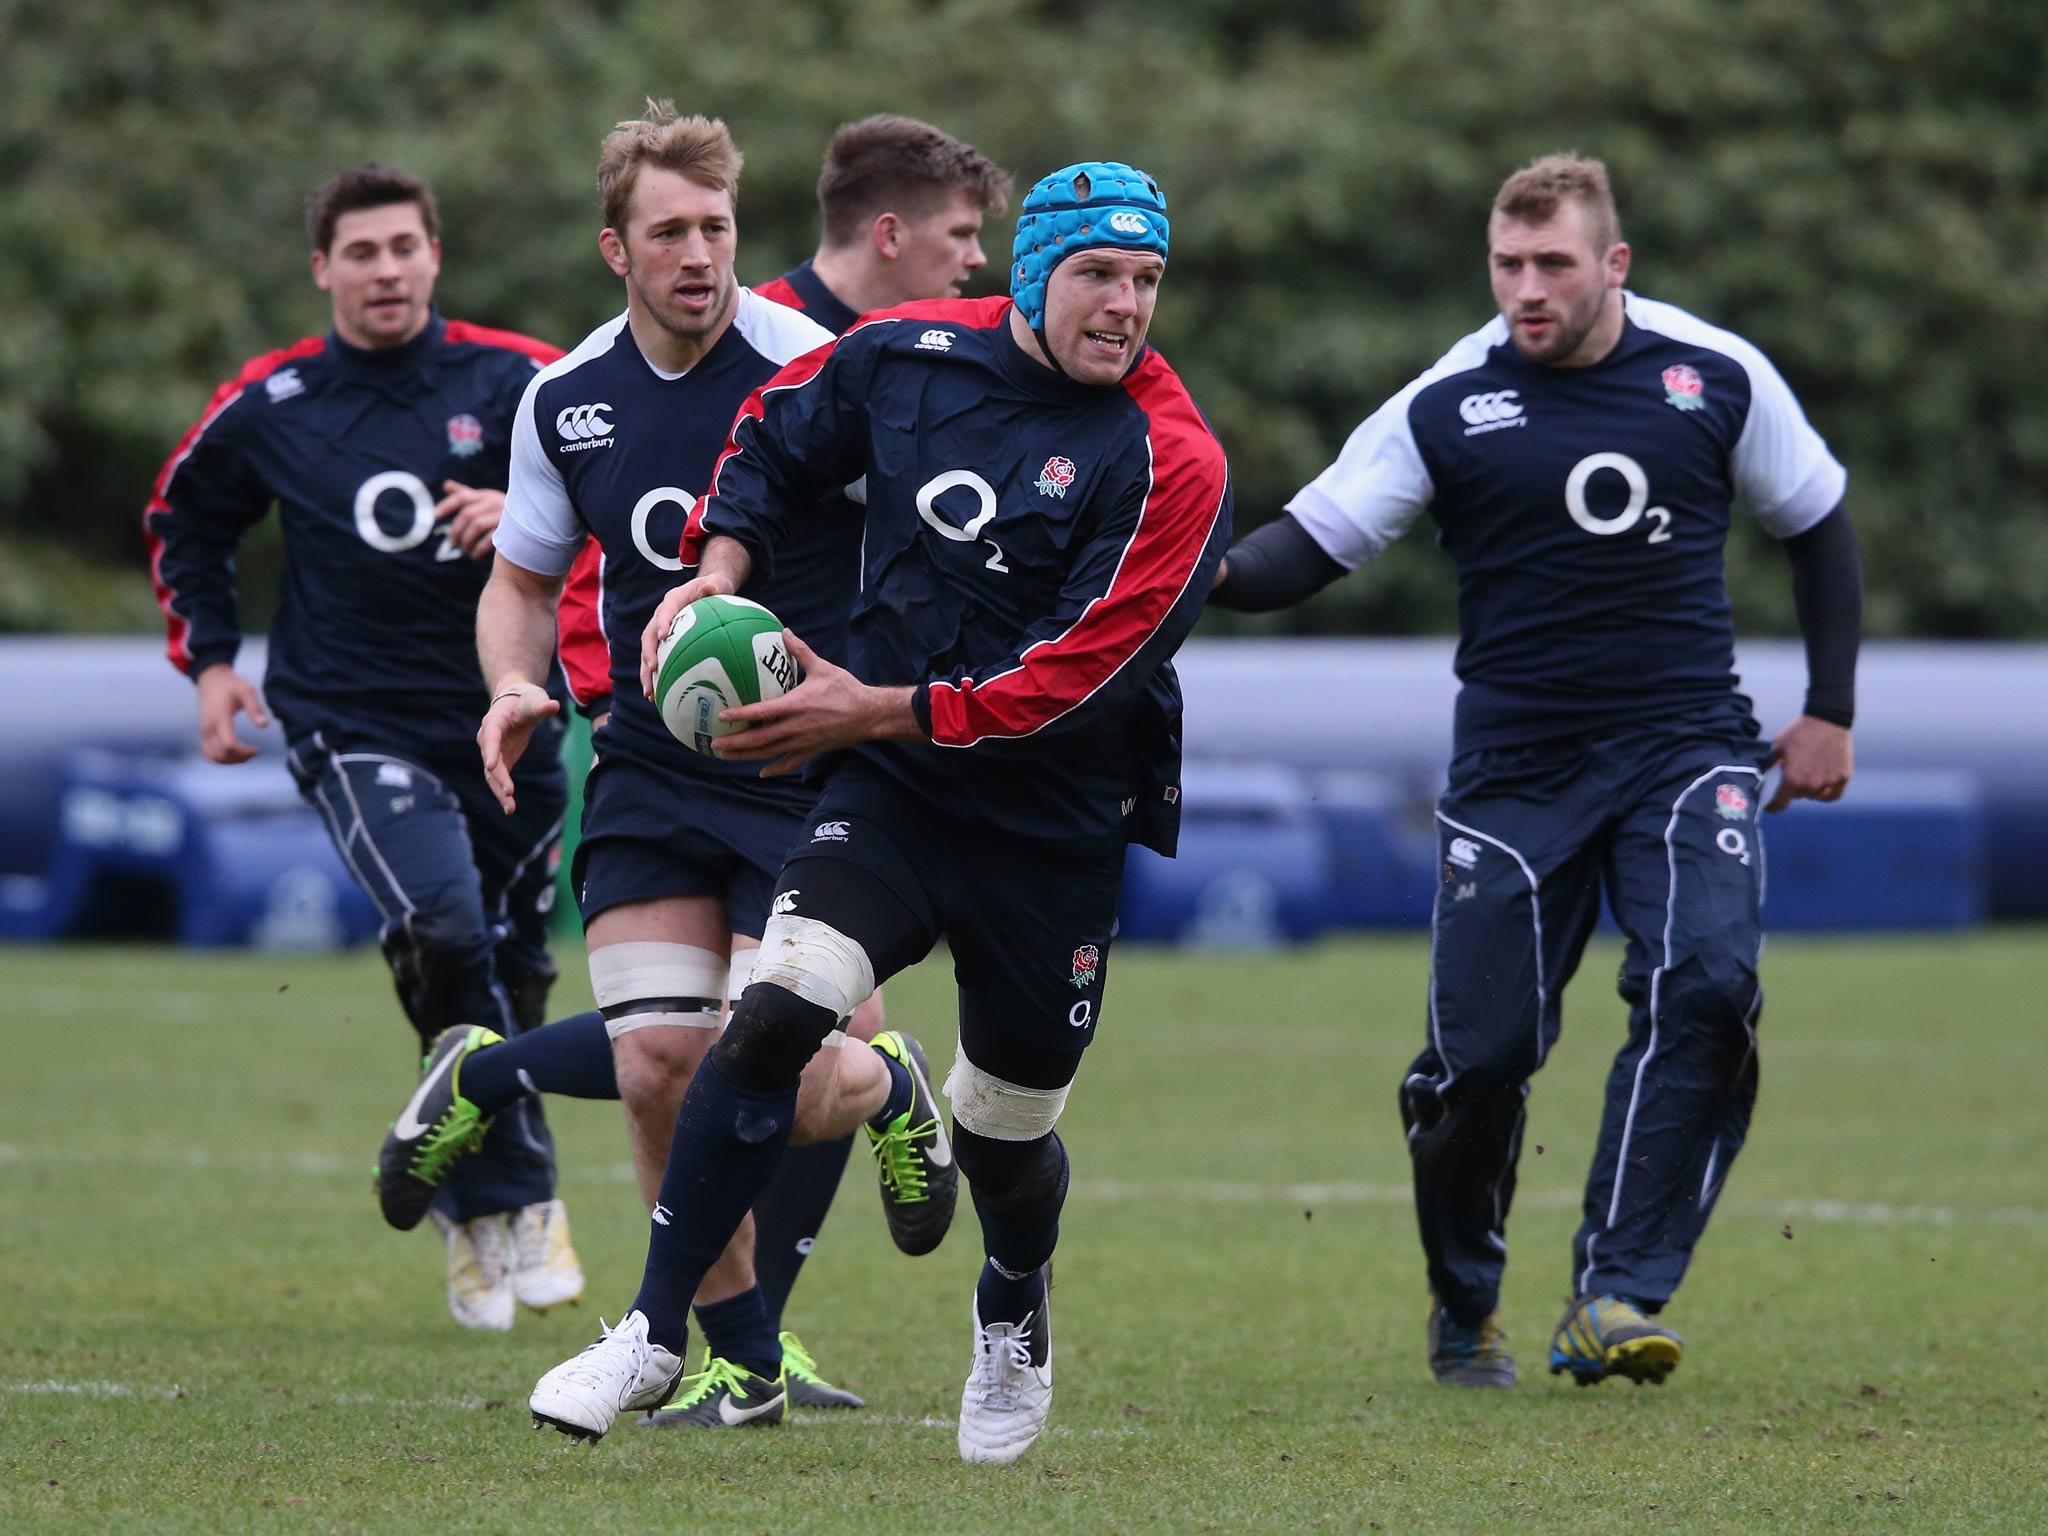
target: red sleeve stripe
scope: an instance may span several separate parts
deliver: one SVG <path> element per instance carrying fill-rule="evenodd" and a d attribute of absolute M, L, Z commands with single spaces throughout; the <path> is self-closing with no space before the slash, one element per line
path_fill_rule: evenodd
<path fill-rule="evenodd" d="M 609 645 L 602 630 L 603 554 L 595 538 L 587 540 L 568 574 L 558 604 L 558 653 L 572 697 L 583 706 L 612 691 Z"/>
<path fill-rule="evenodd" d="M 1062 634 L 1026 648 L 1015 666 L 984 681 L 934 682 L 928 688 L 934 744 L 966 748 L 984 739 L 1027 737 L 1083 705 L 1137 656 L 1185 595 L 1222 513 L 1228 477 L 1221 449 L 1162 361 L 1160 375 L 1145 367 L 1127 386 L 1149 418 L 1147 499 L 1108 585 Z"/>
<path fill-rule="evenodd" d="M 803 312 L 807 307 L 794 287 L 785 278 L 779 277 L 769 282 L 756 286 L 752 291 L 762 297 L 789 308 Z"/>
<path fill-rule="evenodd" d="M 182 671 L 189 671 L 192 659 L 189 647 L 190 623 L 174 606 L 177 596 L 162 576 L 163 541 L 149 521 L 157 513 L 174 513 L 166 497 L 175 474 L 216 419 L 239 399 L 243 392 L 290 362 L 319 353 L 326 345 L 324 336 L 306 336 L 291 346 L 248 360 L 235 378 L 218 386 L 201 416 L 183 435 L 161 469 L 142 517 L 155 596 L 167 619 L 169 658 Z"/>
<path fill-rule="evenodd" d="M 487 346 L 522 353 L 540 366 L 551 364 L 564 356 L 562 350 L 546 342 L 512 331 L 481 326 L 458 320 L 448 320 L 445 325 L 444 338 L 451 343 L 466 343 Z"/>

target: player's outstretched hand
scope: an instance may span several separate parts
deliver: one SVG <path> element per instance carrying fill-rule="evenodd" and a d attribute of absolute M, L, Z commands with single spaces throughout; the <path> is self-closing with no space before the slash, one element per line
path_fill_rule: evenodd
<path fill-rule="evenodd" d="M 560 704 L 538 685 L 523 682 L 506 689 L 493 699 L 476 736 L 487 783 L 507 815 L 516 809 L 513 771 L 530 741 L 534 729 L 543 720 L 559 713 Z"/>
<path fill-rule="evenodd" d="M 782 632 L 788 652 L 804 668 L 803 682 L 780 698 L 721 711 L 719 720 L 746 728 L 715 740 L 714 750 L 721 759 L 763 762 L 763 777 L 792 772 L 814 757 L 871 740 L 905 740 L 923 737 L 910 706 L 910 688 L 878 688 L 861 682 L 850 673 L 819 656 L 787 628 Z"/>
<path fill-rule="evenodd" d="M 435 507 L 436 519 L 450 520 L 447 532 L 451 543 L 467 557 L 481 558 L 491 552 L 495 530 L 502 518 L 505 496 L 502 491 L 469 487 L 448 479 L 443 485 L 444 497 Z"/>
<path fill-rule="evenodd" d="M 723 573 L 713 572 L 698 576 L 668 592 L 643 631 L 641 647 L 641 679 L 643 692 L 653 700 L 659 648 L 679 614 L 688 606 L 703 597 L 714 595 L 733 595 L 737 590 L 737 583 Z"/>
<path fill-rule="evenodd" d="M 248 761 L 259 754 L 259 749 L 241 740 L 235 725 L 236 714 L 246 712 L 255 726 L 264 727 L 270 722 L 257 688 L 227 663 L 217 663 L 203 670 L 197 680 L 201 748 L 205 756 L 215 763 L 234 764 Z"/>
<path fill-rule="evenodd" d="M 1797 798 L 1811 798 L 1830 803 L 1840 798 L 1853 775 L 1853 745 L 1850 730 L 1813 716 L 1801 715 L 1776 736 L 1767 765 L 1775 764 L 1781 773 L 1778 786 L 1765 808 L 1767 812 L 1779 812 Z"/>

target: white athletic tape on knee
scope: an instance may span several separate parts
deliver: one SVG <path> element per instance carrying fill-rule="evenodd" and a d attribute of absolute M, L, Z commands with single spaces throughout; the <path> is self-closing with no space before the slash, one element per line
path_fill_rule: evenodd
<path fill-rule="evenodd" d="M 735 950 L 730 959 L 725 995 L 730 1005 L 736 1005 L 742 995 L 745 988 L 753 979 L 756 962 L 760 952 L 758 946 L 750 946 L 744 949 Z"/>
<path fill-rule="evenodd" d="M 589 952 L 589 967 L 595 999 L 606 1017 L 607 1035 L 614 1039 L 622 1034 L 650 1027 L 720 1028 L 728 968 L 726 957 L 701 947 L 654 941 L 636 941 L 603 946 Z M 679 1002 L 668 1007 L 657 1006 L 672 999 Z M 634 1009 L 636 1002 L 657 1005 Z"/>
<path fill-rule="evenodd" d="M 623 1035 L 644 1029 L 662 1027 L 717 1031 L 723 1027 L 722 1014 L 715 1012 L 675 1012 L 650 1010 L 605 1017 L 604 1022 L 608 1038 L 615 1041 Z"/>
<path fill-rule="evenodd" d="M 874 967 L 862 947 L 854 940 L 821 921 L 787 913 L 770 915 L 755 962 L 752 981 L 776 983 L 814 1005 L 829 1008 L 842 1023 L 875 988 Z"/>
<path fill-rule="evenodd" d="M 957 1125 L 992 1140 L 1019 1142 L 1037 1140 L 1052 1131 L 1063 1110 L 1072 1084 L 1055 1089 L 1035 1089 L 1013 1084 L 984 1071 L 971 1062 L 961 1048 L 943 1086 Z"/>

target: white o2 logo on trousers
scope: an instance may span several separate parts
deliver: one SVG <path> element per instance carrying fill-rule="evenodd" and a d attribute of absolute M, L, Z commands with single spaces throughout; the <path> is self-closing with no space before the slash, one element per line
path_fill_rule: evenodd
<path fill-rule="evenodd" d="M 1582 458 L 1569 473 L 1565 489 L 1566 506 L 1575 524 L 1597 536 L 1615 536 L 1628 532 L 1647 516 L 1656 523 L 1645 542 L 1654 543 L 1670 542 L 1671 513 L 1663 507 L 1648 507 L 1650 492 L 1648 477 L 1640 464 L 1628 455 L 1606 451 Z M 1605 518 L 1593 512 L 1587 501 L 1587 487 L 1594 474 L 1604 470 L 1620 474 L 1628 490 L 1628 501 L 1621 511 Z"/>
<path fill-rule="evenodd" d="M 358 533 L 367 545 L 384 553 L 403 553 L 423 544 L 435 527 L 435 501 L 421 478 L 407 471 L 391 470 L 376 474 L 362 483 L 355 496 L 353 510 Z M 387 492 L 400 492 L 411 504 L 412 520 L 404 532 L 396 535 L 387 532 L 376 517 L 379 499 Z M 447 526 L 442 528 L 442 542 L 433 555 L 438 562 L 460 558 L 462 551 L 452 543 Z"/>

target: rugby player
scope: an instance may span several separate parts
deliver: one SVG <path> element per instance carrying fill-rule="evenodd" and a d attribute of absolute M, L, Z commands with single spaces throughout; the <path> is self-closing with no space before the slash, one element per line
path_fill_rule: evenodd
<path fill-rule="evenodd" d="M 964 1460 L 1005 1463 L 1024 1453 L 1044 1425 L 1051 1398 L 1049 1271 L 1069 1169 L 1055 1126 L 1099 1018 L 1126 847 L 1132 840 L 1171 853 L 1178 833 L 1178 685 L 1168 660 L 1195 620 L 1229 536 L 1225 456 L 1170 367 L 1145 345 L 1169 241 L 1164 201 L 1151 177 L 1117 162 L 1088 162 L 1054 172 L 1025 197 L 1008 298 L 911 304 L 875 315 L 780 373 L 743 411 L 684 546 L 699 574 L 665 598 L 641 637 L 642 687 L 650 684 L 657 643 L 681 609 L 706 594 L 761 591 L 844 511 L 828 492 L 866 476 L 861 588 L 854 603 L 848 668 L 817 655 L 792 624 L 786 639 L 808 675 L 783 699 L 726 714 L 749 728 L 721 741 L 721 755 L 780 777 L 827 753 L 835 756 L 807 838 L 789 853 L 751 981 L 683 1101 L 660 1197 L 678 1219 L 653 1229 L 642 1289 L 621 1325 L 541 1379 L 529 1400 L 536 1421 L 588 1439 L 668 1391 L 690 1295 L 770 1178 L 796 1116 L 802 1071 L 876 985 L 947 938 L 959 987 L 960 1048 L 949 1082 L 953 1135 L 934 1119 L 914 1140 L 923 1163 L 967 1175 L 988 1253 L 973 1298 L 972 1360 L 957 1433 Z"/>
<path fill-rule="evenodd" d="M 829 144 L 817 188 L 823 234 L 814 258 L 753 291 L 801 312 L 836 333 L 849 327 L 861 313 L 914 300 L 952 296 L 986 261 L 978 236 L 985 216 L 1004 210 L 1010 177 L 973 148 L 916 119 L 884 114 L 840 127 Z M 754 1271 L 783 1354 L 790 1407 L 860 1407 L 862 1399 L 824 1379 L 803 1341 L 782 1326 L 784 1307 L 841 1181 L 852 1139 L 843 1137 L 792 1147 L 755 1209 Z M 529 1084 L 537 1091 L 617 1098 L 610 1042 L 584 1027 L 573 1054 L 557 1036 L 524 1038 L 492 1058 L 490 1076 L 507 1094 Z M 591 543 L 573 567 L 560 611 L 561 649 L 581 704 L 602 730 L 611 705 L 609 662 L 595 604 L 583 596 L 598 589 L 597 546 Z M 812 643 L 833 657 L 843 653 L 844 612 L 858 583 L 857 542 L 850 536 L 824 547 L 811 569 L 836 618 L 831 628 L 813 631 Z M 854 1010 L 847 1033 L 871 1041 L 884 1025 L 879 991 Z M 785 847 L 757 840 L 768 879 L 778 873 Z M 788 786 L 772 782 L 761 787 L 770 804 L 788 810 Z M 745 982 L 748 960 L 731 969 L 731 1001 Z M 758 944 L 758 933 L 733 941 L 744 957 Z M 870 1135 L 878 1156 L 892 1155 L 888 1137 Z M 857 529 L 860 509 L 851 507 L 843 526 Z"/>
<path fill-rule="evenodd" d="M 1516 1378 L 1497 1307 L 1529 1080 L 1558 1036 L 1562 997 L 1606 898 L 1628 942 L 1618 988 L 1630 1009 L 1629 1036 L 1615 1060 L 1571 1262 L 1571 1300 L 1553 1339 L 1549 1367 L 1586 1385 L 1613 1374 L 1660 1383 L 1682 1358 L 1681 1338 L 1661 1320 L 1745 1139 L 1757 1086 L 1763 853 L 1759 814 L 1801 797 L 1835 801 L 1850 781 L 1861 559 L 1844 497 L 1847 477 L 1770 361 L 1744 338 L 1625 289 L 1631 258 L 1601 161 L 1552 154 L 1510 175 L 1491 206 L 1487 251 L 1497 314 L 1357 427 L 1336 461 L 1231 553 L 1212 602 L 1242 610 L 1283 607 L 1375 557 L 1428 509 L 1459 574 L 1455 755 L 1436 815 L 1439 849 L 1426 1044 L 1399 1088 L 1430 1290 L 1429 1361 L 1446 1384 L 1501 1388 Z M 1810 675 L 1803 711 L 1766 746 L 1737 683 L 1723 552 L 1736 496 L 1787 551 Z M 1780 774 L 1767 806 L 1761 791 L 1773 762 Z"/>
<path fill-rule="evenodd" d="M 600 159 L 601 254 L 625 284 L 628 307 L 530 385 L 514 434 L 511 487 L 492 580 L 478 609 L 478 645 L 494 698 L 477 737 L 488 777 L 510 813 L 519 807 L 513 772 L 532 732 L 559 709 L 540 683 L 555 645 L 557 596 L 588 537 L 602 548 L 600 618 L 607 641 L 611 708 L 594 738 L 583 831 L 572 875 L 586 927 L 591 973 L 655 1231 L 680 1218 L 661 1177 L 681 1095 L 718 1032 L 728 994 L 753 964 L 782 855 L 806 827 L 814 788 L 798 781 L 763 785 L 750 767 L 694 753 L 672 737 L 639 686 L 639 633 L 683 562 L 674 553 L 737 412 L 783 364 L 830 341 L 829 332 L 736 284 L 736 201 L 742 157 L 722 122 L 680 115 L 665 101 L 607 136 Z M 919 1047 L 904 1034 L 888 1031 L 822 1056 L 805 1081 L 802 1140 L 841 1138 L 865 1123 L 897 1151 L 880 1160 L 892 1234 L 908 1252 L 926 1252 L 943 1237 L 954 1205 L 952 1169 L 927 1170 L 909 1153 L 909 1127 L 933 1120 Z M 657 1422 L 720 1425 L 780 1423 L 788 1406 L 783 1349 L 751 1265 L 751 1232 L 722 1234 L 723 1261 L 692 1288 L 711 1357 Z M 473 1030 L 447 1044 L 449 1068 L 417 1117 L 450 1140 L 588 1057 L 587 1028 L 536 1034 L 517 1055 Z M 820 544 L 756 594 L 782 617 L 823 634 L 844 633 L 847 589 L 855 577 L 857 536 Z M 410 1173 L 386 1181 L 387 1196 L 417 1202 L 433 1181 Z M 680 1360 L 685 1316 L 665 1342 Z M 387 1142 L 386 1170 L 402 1160 Z"/>
<path fill-rule="evenodd" d="M 439 213 L 427 184 L 384 165 L 344 170 L 309 200 L 312 280 L 330 298 L 332 329 L 251 360 L 218 391 L 162 469 L 144 518 L 157 597 L 168 618 L 170 659 L 196 683 L 202 751 L 216 763 L 244 763 L 258 752 L 237 733 L 238 715 L 266 725 L 265 695 L 285 728 L 289 769 L 383 919 L 382 944 L 403 1008 L 423 1044 L 457 1021 L 480 1021 L 508 1036 L 539 1025 L 555 970 L 545 946 L 567 789 L 552 729 L 519 774 L 520 813 L 502 815 L 473 758 L 474 719 L 488 699 L 468 635 L 502 509 L 513 420 L 522 391 L 558 350 L 526 336 L 441 318 L 432 303 L 441 260 Z M 458 1323 L 509 1329 L 517 1300 L 539 1310 L 580 1296 L 583 1283 L 555 1187 L 552 1145 L 538 1104 L 502 1119 L 438 1198 L 433 1212 L 447 1239 L 448 1303 Z M 262 693 L 239 672 L 234 556 L 241 537 L 277 505 L 286 561 Z"/>

